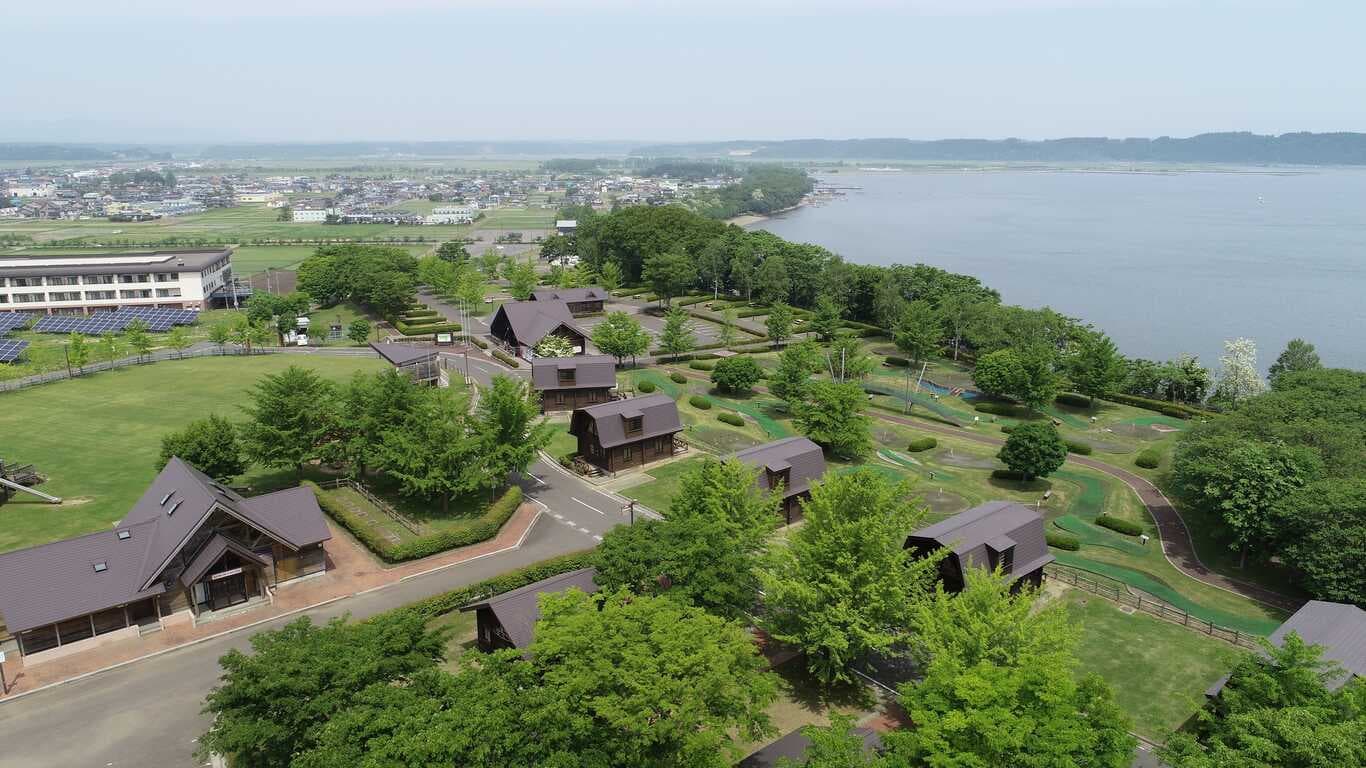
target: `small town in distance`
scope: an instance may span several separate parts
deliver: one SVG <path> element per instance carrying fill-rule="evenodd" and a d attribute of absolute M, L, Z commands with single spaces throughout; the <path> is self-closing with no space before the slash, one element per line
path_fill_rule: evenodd
<path fill-rule="evenodd" d="M 1263 35 L 1321 34 L 1327 47 L 1354 19 L 1247 9 L 1232 40 L 1219 12 L 1183 7 L 1196 47 L 1163 11 L 1122 7 L 947 9 L 800 3 L 781 15 L 744 8 L 530 4 L 518 9 L 401 2 L 383 11 L 346 3 L 193 8 L 155 2 L 117 12 L 78 0 L 71 13 L 18 9 L 8 50 L 19 115 L 0 118 L 0 766 L 755 768 L 1287 768 L 1366 765 L 1366 386 L 1350 299 L 1366 279 L 1353 250 L 1366 240 L 1366 132 L 1355 83 L 1322 98 L 1253 74 Z M 93 77 L 116 51 L 132 71 L 163 62 L 156 90 Z M 1130 67 L 1160 30 L 1184 79 Z M 1287 41 L 1286 76 L 1302 82 L 1316 53 Z M 339 96 L 279 72 L 315 73 L 351 94 Z M 56 34 L 73 46 L 63 61 L 34 56 Z M 1080 61 L 1121 100 L 1110 103 L 1074 67 Z"/>

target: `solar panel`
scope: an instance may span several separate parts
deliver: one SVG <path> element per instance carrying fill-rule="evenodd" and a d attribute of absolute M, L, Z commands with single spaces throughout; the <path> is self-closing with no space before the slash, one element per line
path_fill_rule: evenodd
<path fill-rule="evenodd" d="M 33 317 L 31 314 L 18 312 L 5 312 L 0 314 L 0 335 L 3 335 L 13 330 L 27 326 L 32 321 Z"/>
<path fill-rule="evenodd" d="M 0 338 L 0 363 L 11 363 L 16 361 L 24 350 L 29 345 L 28 341 Z"/>
<path fill-rule="evenodd" d="M 198 316 L 198 311 L 172 308 L 142 307 L 123 307 L 116 311 L 116 315 L 142 321 L 148 326 L 149 330 L 160 332 L 166 331 L 175 325 L 186 325 L 194 322 Z"/>
<path fill-rule="evenodd" d="M 76 328 L 86 320 L 83 316 L 63 315 L 50 315 L 40 318 L 33 328 L 35 332 L 50 333 L 68 333 L 78 329 Z"/>

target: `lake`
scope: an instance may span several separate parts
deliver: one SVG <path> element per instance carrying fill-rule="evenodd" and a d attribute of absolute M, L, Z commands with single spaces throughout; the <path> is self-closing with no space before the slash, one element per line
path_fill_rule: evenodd
<path fill-rule="evenodd" d="M 819 176 L 824 184 L 862 188 L 826 203 L 803 207 L 754 225 L 791 240 L 819 243 L 854 263 L 882 264 L 919 262 L 978 277 L 1010 303 L 1032 307 L 1047 306 L 1106 330 L 1127 356 L 1163 359 L 1185 352 L 1198 355 L 1206 367 L 1217 368 L 1223 340 L 1244 335 L 1257 341 L 1263 371 L 1291 338 L 1302 337 L 1315 344 L 1325 365 L 1366 369 L 1366 306 L 1366 169 L 1252 169 L 1131 172 L 1006 169 L 837 173 Z"/>

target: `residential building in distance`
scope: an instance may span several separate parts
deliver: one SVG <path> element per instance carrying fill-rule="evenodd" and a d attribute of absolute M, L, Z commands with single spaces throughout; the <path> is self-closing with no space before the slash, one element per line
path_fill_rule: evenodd
<path fill-rule="evenodd" d="M 474 611 L 476 615 L 477 643 L 481 651 L 490 652 L 503 649 L 528 649 L 533 639 L 535 624 L 540 618 L 539 599 L 542 594 L 554 594 L 576 588 L 588 594 L 596 592 L 598 588 L 594 581 L 596 570 L 590 567 L 571 571 L 462 607 L 461 612 Z"/>
<path fill-rule="evenodd" d="M 283 195 L 277 191 L 244 190 L 240 190 L 234 193 L 234 201 L 238 204 L 274 204 L 283 202 Z"/>
<path fill-rule="evenodd" d="M 298 223 L 325 223 L 329 215 L 337 215 L 337 210 L 326 201 L 314 200 L 296 202 L 290 207 L 291 221 Z"/>
<path fill-rule="evenodd" d="M 514 301 L 501 304 L 490 324 L 490 334 L 503 345 L 505 349 L 517 356 L 531 359 L 533 349 L 547 336 L 554 334 L 566 338 L 574 349 L 576 355 L 586 352 L 587 334 L 573 323 L 573 317 L 565 301 Z"/>
<path fill-rule="evenodd" d="M 324 543 L 332 536 L 311 489 L 299 487 L 251 498 L 243 497 L 173 457 L 125 518 L 110 530 L 0 554 L 0 648 L 22 652 L 26 666 L 47 662 L 118 639 L 138 636 L 144 627 L 197 622 L 204 614 L 256 600 L 268 604 L 274 587 L 326 570 Z"/>
<path fill-rule="evenodd" d="M 478 208 L 470 206 L 459 206 L 443 205 L 434 207 L 429 215 L 424 218 L 423 223 L 431 225 L 468 224 L 472 223 L 478 215 Z"/>
<path fill-rule="evenodd" d="M 370 342 L 369 346 L 398 371 L 412 378 L 416 383 L 433 385 L 437 383 L 440 377 L 440 364 L 437 349 L 398 343 L 382 343 Z"/>
<path fill-rule="evenodd" d="M 206 309 L 215 292 L 225 291 L 231 275 L 231 249 L 173 250 L 138 253 L 118 253 L 0 258 L 0 312 L 17 311 L 56 314 L 88 314 L 95 311 L 140 306 L 191 309 Z"/>
<path fill-rule="evenodd" d="M 531 361 L 532 373 L 532 386 L 540 395 L 542 412 L 571 410 L 590 405 L 607 402 L 614 399 L 614 389 L 616 385 L 616 365 L 613 357 L 602 355 L 561 358 L 535 358 Z"/>
<path fill-rule="evenodd" d="M 576 233 L 577 227 L 577 220 L 569 219 L 571 220 L 557 220 L 555 226 L 557 234 L 564 235 L 571 235 Z"/>
<path fill-rule="evenodd" d="M 1016 584 L 1029 583 L 1036 587 L 1041 584 L 1044 566 L 1055 561 L 1046 544 L 1043 518 L 1035 511 L 1017 502 L 993 501 L 977 506 L 915 532 L 908 538 L 906 546 L 918 556 L 928 555 L 941 548 L 948 549 L 948 556 L 941 561 L 940 574 L 946 591 L 957 592 L 965 585 L 965 571 L 970 568 L 999 569 Z"/>
<path fill-rule="evenodd" d="M 782 495 L 782 505 L 780 511 L 789 525 L 800 516 L 800 503 L 802 499 L 809 498 L 811 485 L 822 477 L 826 469 L 826 464 L 821 447 L 805 437 L 796 436 L 782 439 L 736 452 L 732 457 L 747 465 L 760 470 L 755 483 L 762 489 L 768 491 L 780 491 Z"/>
<path fill-rule="evenodd" d="M 607 290 L 594 286 L 578 288 L 563 288 L 541 289 L 532 291 L 531 300 L 543 302 L 548 301 L 561 301 L 565 303 L 571 315 L 575 317 L 602 313 L 609 294 Z"/>
<path fill-rule="evenodd" d="M 639 466 L 670 457 L 688 449 L 676 436 L 683 430 L 676 402 L 666 394 L 653 394 L 579 408 L 572 413 L 569 431 L 578 440 L 578 454 L 582 459 L 603 470 L 613 472 Z"/>

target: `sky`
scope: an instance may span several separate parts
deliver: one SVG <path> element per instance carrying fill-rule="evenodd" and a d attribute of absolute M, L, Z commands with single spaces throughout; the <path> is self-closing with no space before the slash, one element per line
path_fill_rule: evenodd
<path fill-rule="evenodd" d="M 53 5 L 5 1 L 0 17 L 0 141 L 157 142 L 593 139 L 644 141 L 883 137 L 928 139 L 958 137 L 1179 136 L 1230 129 L 1265 133 L 1366 130 L 1366 4 L 1356 0 L 919 0 L 628 2 L 624 0 L 216 0 L 71 0 Z"/>

